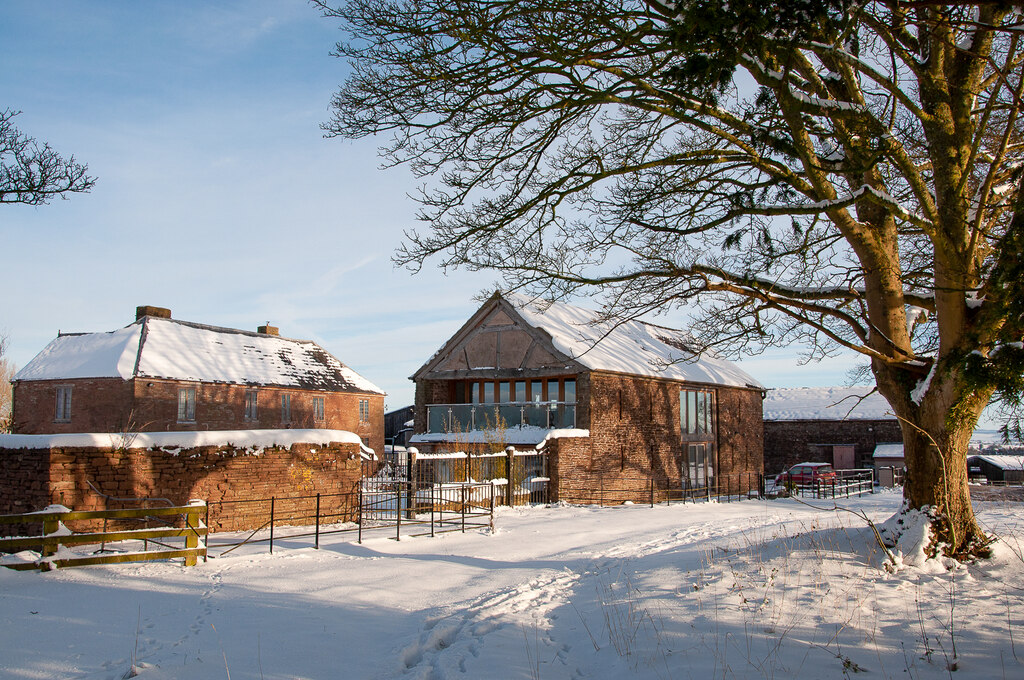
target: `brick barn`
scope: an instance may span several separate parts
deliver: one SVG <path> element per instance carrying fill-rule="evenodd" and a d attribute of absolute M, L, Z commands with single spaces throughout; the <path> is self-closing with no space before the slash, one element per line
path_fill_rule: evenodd
<path fill-rule="evenodd" d="M 138 432 L 309 428 L 343 430 L 357 434 L 367 447 L 383 452 L 383 414 L 384 392 L 313 342 L 280 337 L 277 328 L 267 325 L 253 332 L 175 320 L 167 309 L 147 306 L 137 308 L 135 322 L 119 330 L 102 333 L 61 333 L 13 378 L 13 432 L 23 434 L 56 434 L 90 432 Z"/>
<path fill-rule="evenodd" d="M 762 385 L 735 365 L 709 353 L 695 357 L 685 333 L 637 321 L 601 322 L 597 312 L 566 304 L 535 301 L 518 294 L 494 294 L 414 376 L 416 395 L 413 444 L 426 454 L 478 447 L 494 449 L 505 444 L 527 449 L 546 441 L 551 500 L 580 501 L 600 486 L 634 490 L 638 498 L 646 498 L 653 479 L 660 498 L 689 489 L 757 488 L 757 477 L 762 471 Z"/>
<path fill-rule="evenodd" d="M 823 462 L 832 464 L 837 470 L 870 467 L 877 444 L 902 442 L 902 430 L 887 401 L 869 386 L 847 387 L 781 388 L 769 390 L 764 403 L 764 467 L 767 473 L 776 474 L 800 462 Z"/>

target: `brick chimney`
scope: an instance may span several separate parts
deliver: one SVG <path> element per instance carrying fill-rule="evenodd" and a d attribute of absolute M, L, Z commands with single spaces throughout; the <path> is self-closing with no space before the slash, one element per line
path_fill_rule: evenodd
<path fill-rule="evenodd" d="M 262 325 L 257 327 L 257 333 L 275 336 L 279 336 L 279 327 L 271 326 L 269 320 L 266 325 Z"/>
<path fill-rule="evenodd" d="M 136 307 L 136 319 L 137 321 L 141 319 L 145 316 L 150 316 L 160 318 L 171 319 L 171 309 L 147 305 Z"/>

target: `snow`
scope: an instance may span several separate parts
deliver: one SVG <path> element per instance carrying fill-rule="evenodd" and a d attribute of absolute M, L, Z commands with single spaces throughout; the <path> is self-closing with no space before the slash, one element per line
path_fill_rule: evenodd
<path fill-rule="evenodd" d="M 1020 504 L 975 502 L 981 524 L 1000 537 L 993 558 L 972 566 L 923 558 L 927 535 L 922 514 L 905 516 L 901 543 L 893 549 L 898 569 L 885 569 L 885 556 L 865 523 L 850 513 L 784 500 L 606 508 L 557 506 L 499 510 L 495 529 L 393 540 L 394 530 L 365 534 L 362 545 L 351 534 L 321 535 L 321 550 L 312 549 L 312 537 L 288 539 L 280 528 L 272 555 L 264 544 L 249 545 L 191 568 L 168 562 L 66 569 L 43 573 L 0 570 L 0 677 L 21 679 L 113 680 L 134 675 L 142 680 L 341 678 L 464 680 L 482 678 L 563 680 L 852 677 L 974 680 L 1024 676 L 1024 653 L 1015 650 L 1024 638 L 1024 513 Z M 888 535 L 903 497 L 884 492 L 843 502 L 846 508 L 864 513 Z"/>
<path fill-rule="evenodd" d="M 814 387 L 769 389 L 763 404 L 764 419 L 775 421 L 810 420 L 893 420 L 891 405 L 880 394 L 871 392 L 872 388 L 864 386 L 853 387 Z"/>
<path fill-rule="evenodd" d="M 413 435 L 410 439 L 410 443 L 449 442 L 482 444 L 494 442 L 496 438 L 500 438 L 502 444 L 509 445 L 533 445 L 546 440 L 548 434 L 551 430 L 536 426 L 522 425 L 507 428 L 501 431 L 493 430 L 471 430 L 455 434 L 451 433 L 422 433 Z"/>
<path fill-rule="evenodd" d="M 289 448 L 296 443 L 326 445 L 332 442 L 361 444 L 361 438 L 352 432 L 326 429 L 274 429 L 270 430 L 231 430 L 182 432 L 94 433 L 27 435 L 0 434 L 0 449 L 40 449 L 60 447 L 118 447 L 124 444 L 130 448 L 147 449 L 178 449 L 205 446 L 223 446 L 229 444 L 237 448 L 261 449 L 273 446 Z"/>
<path fill-rule="evenodd" d="M 878 459 L 892 459 L 896 458 L 901 459 L 905 457 L 903 442 L 898 443 L 887 443 L 877 444 L 873 453 L 873 458 Z"/>
<path fill-rule="evenodd" d="M 980 459 L 1002 470 L 1024 470 L 1024 456 L 1003 454 L 1001 455 L 990 455 L 984 454 L 969 457 L 969 461 L 975 459 Z"/>
<path fill-rule="evenodd" d="M 566 428 L 547 429 L 536 426 L 524 425 L 507 428 L 499 432 L 495 430 L 472 430 L 455 434 L 449 433 L 424 433 L 413 435 L 410 439 L 410 443 L 423 443 L 438 442 L 468 444 L 478 444 L 493 443 L 496 437 L 500 438 L 501 443 L 507 445 L 524 445 L 535 446 L 539 449 L 550 439 L 565 437 L 590 437 L 589 430 L 584 429 Z"/>
<path fill-rule="evenodd" d="M 556 349 L 590 369 L 726 386 L 763 388 L 758 381 L 734 364 L 707 351 L 698 356 L 685 348 L 693 344 L 693 339 L 678 331 L 638 321 L 600 321 L 598 312 L 560 302 L 539 301 L 519 293 L 504 293 L 503 297 L 513 305 L 528 324 L 545 331 L 551 336 Z"/>
<path fill-rule="evenodd" d="M 347 390 L 383 394 L 382 390 L 312 342 L 153 317 L 145 318 L 117 331 L 59 336 L 15 375 L 15 380 L 54 380 L 93 377 L 148 378 L 258 385 L 290 386 L 311 389 Z"/>
<path fill-rule="evenodd" d="M 142 330 L 142 325 L 134 324 L 125 328 L 107 333 L 78 334 L 60 335 L 49 344 L 14 376 L 14 380 L 35 380 L 116 377 L 127 379 L 133 376 Z"/>
<path fill-rule="evenodd" d="M 930 387 L 931 382 L 936 372 L 939 363 L 937 360 L 932 362 L 931 368 L 927 374 L 915 387 L 911 392 L 911 398 L 913 402 L 919 405 Z"/>

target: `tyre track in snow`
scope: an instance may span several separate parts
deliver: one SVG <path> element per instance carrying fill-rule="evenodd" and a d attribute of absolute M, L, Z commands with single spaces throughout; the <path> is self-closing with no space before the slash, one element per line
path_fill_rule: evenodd
<path fill-rule="evenodd" d="M 612 568 L 633 560 L 682 547 L 707 543 L 709 548 L 716 539 L 735 535 L 741 520 L 725 524 L 702 523 L 683 527 L 655 540 L 621 541 L 614 545 L 597 547 L 598 552 L 585 559 L 587 566 L 578 572 L 566 568 L 561 572 L 536 578 L 526 583 L 489 593 L 461 606 L 450 608 L 449 613 L 428 618 L 416 638 L 397 651 L 398 675 L 419 680 L 449 680 L 473 677 L 496 677 L 496 668 L 485 666 L 481 658 L 486 647 L 496 652 L 487 656 L 492 660 L 515 655 L 522 666 L 532 664 L 535 677 L 579 678 L 583 675 L 574 665 L 570 646 L 557 640 L 557 609 L 571 601 L 573 591 L 596 590 L 600 581 Z M 381 677 L 395 677 L 389 672 Z"/>
<path fill-rule="evenodd" d="M 485 646 L 510 648 L 524 658 L 532 656 L 534 663 L 565 664 L 569 650 L 567 646 L 558 644 L 550 635 L 551 621 L 558 616 L 552 611 L 564 604 L 579 578 L 579 574 L 566 570 L 537 578 L 526 583 L 486 594 L 450 614 L 428 618 L 416 639 L 398 652 L 399 672 L 402 676 L 423 680 L 450 680 L 454 678 L 500 676 L 500 670 L 477 663 Z"/>

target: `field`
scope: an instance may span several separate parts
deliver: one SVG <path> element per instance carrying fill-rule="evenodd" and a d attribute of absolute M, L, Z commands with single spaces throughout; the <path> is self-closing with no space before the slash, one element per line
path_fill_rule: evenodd
<path fill-rule="evenodd" d="M 190 568 L 171 563 L 73 569 L 44 573 L 0 571 L 0 675 L 4 678 L 159 679 L 409 678 L 427 680 L 469 678 L 580 679 L 643 678 L 1024 678 L 1024 505 L 1003 500 L 975 501 L 982 522 L 999 538 L 992 559 L 971 566 L 923 559 L 920 529 L 911 522 L 893 565 L 861 514 L 881 525 L 896 513 L 902 497 L 892 491 L 813 508 L 792 499 L 646 507 L 540 507 L 500 510 L 495 530 L 395 539 L 373 534 L 360 545 L 341 533 L 314 550 L 307 539 L 278 541 L 271 556 L 263 543 Z"/>

